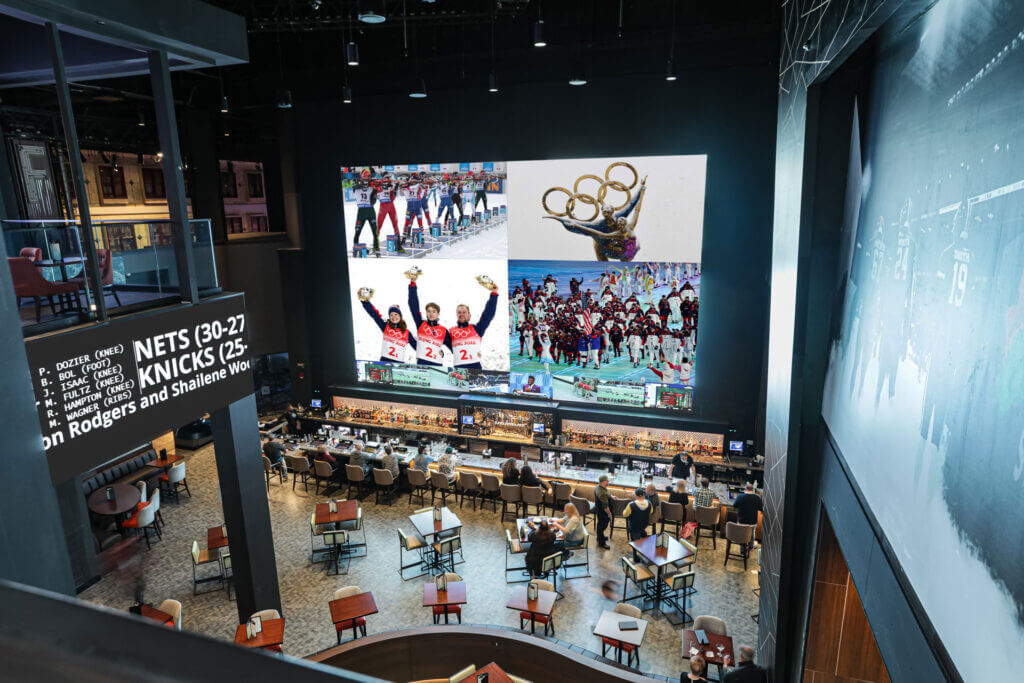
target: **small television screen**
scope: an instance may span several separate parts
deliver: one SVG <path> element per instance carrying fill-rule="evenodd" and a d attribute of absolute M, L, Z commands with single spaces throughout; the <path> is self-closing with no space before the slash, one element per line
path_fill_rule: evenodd
<path fill-rule="evenodd" d="M 533 433 L 543 434 L 545 433 L 546 427 L 545 423 L 541 422 L 534 422 L 533 425 Z"/>
<path fill-rule="evenodd" d="M 462 415 L 462 424 L 467 425 L 474 425 L 474 415 Z"/>
<path fill-rule="evenodd" d="M 312 408 L 318 409 L 322 408 L 322 400 L 320 399 L 311 399 L 310 404 Z"/>
<path fill-rule="evenodd" d="M 743 441 L 729 441 L 729 450 L 732 452 L 742 452 L 744 447 Z"/>

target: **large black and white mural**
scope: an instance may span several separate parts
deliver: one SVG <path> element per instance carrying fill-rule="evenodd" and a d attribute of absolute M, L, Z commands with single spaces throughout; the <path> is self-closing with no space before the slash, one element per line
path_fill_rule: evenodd
<path fill-rule="evenodd" d="M 859 213 L 843 254 L 844 303 L 832 345 L 822 414 L 932 623 L 965 681 L 1000 680 L 1017 668 L 1024 648 L 1024 381 L 1024 4 L 1016 0 L 940 0 L 879 57 L 863 112 Z"/>

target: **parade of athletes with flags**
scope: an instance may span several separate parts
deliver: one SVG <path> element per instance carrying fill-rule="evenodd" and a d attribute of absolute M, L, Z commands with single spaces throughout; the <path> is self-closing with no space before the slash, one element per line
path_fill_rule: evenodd
<path fill-rule="evenodd" d="M 523 277 L 510 295 L 510 323 L 519 336 L 519 356 L 538 360 L 549 373 L 552 366 L 563 365 L 599 370 L 613 359 L 626 358 L 633 368 L 644 367 L 653 374 L 652 381 L 689 384 L 695 357 L 699 299 L 689 280 L 700 276 L 699 264 L 646 262 L 605 270 L 599 277 L 596 291 L 585 285 L 583 277 L 570 277 L 568 296 L 558 294 L 558 278 L 550 273 L 537 283 Z"/>

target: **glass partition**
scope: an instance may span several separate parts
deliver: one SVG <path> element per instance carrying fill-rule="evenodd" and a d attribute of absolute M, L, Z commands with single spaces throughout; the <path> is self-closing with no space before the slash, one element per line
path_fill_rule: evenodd
<path fill-rule="evenodd" d="M 79 226 L 71 222 L 34 220 L 30 221 L 3 221 L 5 246 L 22 327 L 68 317 L 82 323 L 94 317 L 90 284 L 85 272 L 85 256 L 83 252 Z"/>
<path fill-rule="evenodd" d="M 30 325 L 76 315 L 82 322 L 94 318 L 88 280 L 85 276 L 85 256 L 82 248 L 80 225 L 67 221 L 3 221 L 4 237 L 23 325 Z M 168 220 L 135 222 L 99 221 L 92 226 L 107 310 L 147 308 L 152 305 L 177 301 L 180 297 L 177 265 L 174 250 L 173 224 Z M 194 256 L 197 287 L 201 295 L 219 292 L 210 219 L 189 220 L 190 247 Z"/>

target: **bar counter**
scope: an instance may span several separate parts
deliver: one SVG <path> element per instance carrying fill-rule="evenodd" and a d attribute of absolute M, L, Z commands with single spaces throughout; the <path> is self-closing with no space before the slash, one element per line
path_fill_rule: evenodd
<path fill-rule="evenodd" d="M 664 476 L 644 477 L 637 471 L 609 472 L 603 469 L 569 466 L 555 467 L 552 463 L 528 462 L 534 472 L 540 479 L 550 482 L 558 481 L 572 484 L 575 495 L 594 501 L 593 489 L 602 473 L 609 476 L 609 491 L 615 497 L 632 499 L 635 489 L 653 483 L 663 500 L 667 500 L 669 490 L 677 480 Z M 456 471 L 465 471 L 477 474 L 485 473 L 497 475 L 500 481 L 500 470 L 505 458 L 501 457 L 487 457 L 462 451 L 455 451 Z M 720 530 L 724 536 L 726 521 L 735 521 L 736 514 L 732 506 L 733 498 L 727 485 L 713 481 L 709 487 L 715 495 L 716 502 L 726 510 L 720 521 Z M 290 442 L 286 439 L 281 442 L 288 454 L 300 453 L 304 455 L 313 453 L 323 444 L 314 439 L 309 442 Z M 395 451 L 401 467 L 408 467 L 418 453 L 418 448 L 406 446 L 396 446 Z M 382 442 L 367 441 L 364 445 L 368 460 L 379 464 L 383 458 Z M 332 455 L 346 458 L 352 451 L 352 441 L 346 440 L 336 446 L 326 445 Z M 687 522 L 694 518 L 692 496 L 696 487 L 688 481 L 687 490 L 691 498 L 686 515 Z M 437 470 L 432 460 L 430 470 Z M 760 520 L 756 534 L 760 537 Z"/>

